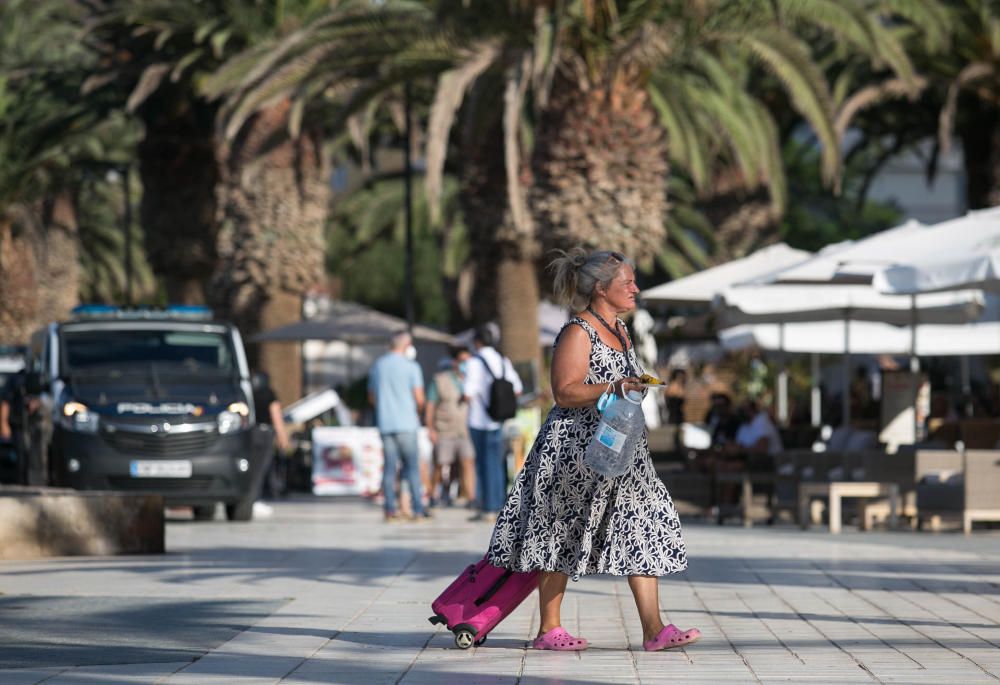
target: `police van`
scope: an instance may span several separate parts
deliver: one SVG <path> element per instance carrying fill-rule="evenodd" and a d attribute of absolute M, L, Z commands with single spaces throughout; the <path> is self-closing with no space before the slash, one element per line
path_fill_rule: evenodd
<path fill-rule="evenodd" d="M 213 321 L 209 310 L 201 307 L 171 307 L 161 310 L 124 310 L 108 306 L 77 307 L 69 321 L 49 324 L 32 335 L 28 353 L 28 390 L 40 400 L 32 418 L 30 467 L 41 471 L 51 485 L 85 489 L 162 493 L 167 505 L 194 506 L 195 518 L 211 519 L 217 502 L 223 502 L 229 520 L 249 520 L 270 438 L 256 431 L 249 370 L 240 334 L 233 324 Z"/>

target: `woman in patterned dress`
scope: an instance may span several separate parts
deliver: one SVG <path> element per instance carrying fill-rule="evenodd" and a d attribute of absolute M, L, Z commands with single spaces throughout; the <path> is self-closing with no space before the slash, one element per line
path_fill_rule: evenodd
<path fill-rule="evenodd" d="M 541 570 L 539 589 L 541 622 L 534 649 L 581 650 L 589 646 L 585 639 L 572 636 L 561 627 L 560 609 L 568 579 L 598 573 L 627 576 L 643 629 L 644 648 L 651 651 L 688 644 L 701 636 L 697 629 L 682 631 L 661 621 L 658 594 L 658 576 L 682 571 L 688 566 L 679 520 L 668 492 L 652 466 L 645 436 L 639 441 L 632 464 L 622 476 L 608 478 L 584 465 L 583 456 L 600 420 L 595 402 L 609 389 L 621 396 L 631 390 L 644 391 L 638 361 L 619 315 L 635 308 L 636 288 L 632 264 L 620 253 L 603 251 L 589 253 L 577 247 L 552 262 L 556 295 L 577 314 L 561 331 L 556 341 L 550 381 L 555 401 L 497 519 L 487 556 L 490 564 L 519 571 Z"/>

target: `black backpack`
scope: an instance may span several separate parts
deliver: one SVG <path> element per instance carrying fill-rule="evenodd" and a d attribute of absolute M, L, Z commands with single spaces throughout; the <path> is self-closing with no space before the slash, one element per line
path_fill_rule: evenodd
<path fill-rule="evenodd" d="M 515 417 L 517 409 L 517 401 L 513 383 L 505 378 L 506 359 L 502 357 L 501 376 L 499 378 L 494 374 L 485 360 L 481 355 L 474 355 L 480 360 L 492 379 L 488 394 L 488 403 L 485 410 L 494 421 L 503 421 Z"/>

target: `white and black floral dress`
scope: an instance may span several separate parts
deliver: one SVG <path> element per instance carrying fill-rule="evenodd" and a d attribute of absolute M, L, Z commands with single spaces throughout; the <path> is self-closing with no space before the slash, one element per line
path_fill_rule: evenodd
<path fill-rule="evenodd" d="M 586 574 L 638 575 L 659 576 L 682 571 L 688 566 L 679 519 L 668 491 L 653 468 L 645 435 L 638 445 L 634 461 L 628 471 L 615 479 L 603 476 L 583 465 L 584 454 L 600 420 L 596 407 L 568 408 L 553 406 L 499 514 L 487 554 L 490 564 L 519 571 L 539 570 L 564 572 L 575 580 Z M 589 335 L 591 346 L 587 384 L 606 384 L 626 376 L 626 354 L 605 344 L 589 322 L 577 317 L 565 325 L 580 325 Z M 632 347 L 628 352 L 632 368 L 640 368 Z"/>

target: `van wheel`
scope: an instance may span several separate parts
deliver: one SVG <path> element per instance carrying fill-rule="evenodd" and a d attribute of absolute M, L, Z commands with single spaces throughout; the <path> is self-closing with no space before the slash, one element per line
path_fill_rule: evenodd
<path fill-rule="evenodd" d="M 225 504 L 226 516 L 229 521 L 249 521 L 252 519 L 254 498 L 246 498 L 235 503 Z"/>
<path fill-rule="evenodd" d="M 193 515 L 195 520 L 200 521 L 210 521 L 214 519 L 216 506 L 214 504 L 210 505 L 193 506 Z"/>

